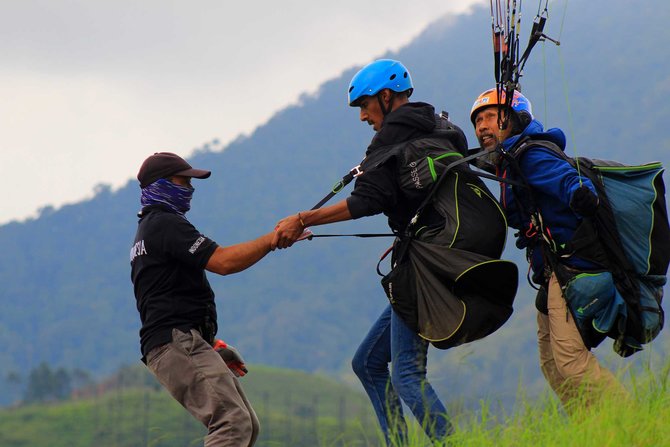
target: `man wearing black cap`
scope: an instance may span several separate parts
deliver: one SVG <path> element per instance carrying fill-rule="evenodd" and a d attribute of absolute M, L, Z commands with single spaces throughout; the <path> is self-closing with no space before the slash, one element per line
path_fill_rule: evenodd
<path fill-rule="evenodd" d="M 196 418 L 209 428 L 204 446 L 252 446 L 258 436 L 259 426 L 257 417 L 237 379 L 220 354 L 211 347 L 218 327 L 214 296 L 205 274 L 205 270 L 223 275 L 239 272 L 253 265 L 271 251 L 273 232 L 253 240 L 223 248 L 198 231 L 183 215 L 189 210 L 193 189 L 190 178 L 206 179 L 211 175 L 210 171 L 195 169 L 182 158 L 172 153 L 162 152 L 148 157 L 142 165 L 137 177 L 140 183 L 142 210 L 134 243 L 130 251 L 131 277 L 142 324 L 140 338 L 143 360 L 164 387 Z"/>

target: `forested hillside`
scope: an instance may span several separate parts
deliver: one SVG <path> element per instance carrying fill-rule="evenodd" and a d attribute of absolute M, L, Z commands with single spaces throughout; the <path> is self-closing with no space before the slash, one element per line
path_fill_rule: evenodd
<path fill-rule="evenodd" d="M 128 256 L 135 229 L 140 196 L 136 180 L 115 192 L 101 185 L 92 199 L 56 210 L 46 208 L 37 219 L 0 226 L 0 308 L 0 378 L 11 372 L 24 373 L 41 362 L 108 374 L 120 365 L 139 361 L 138 318 L 130 282 Z M 598 158 L 614 158 L 631 163 L 658 160 L 669 164 L 670 135 L 664 131 L 670 111 L 670 68 L 664 45 L 669 36 L 670 2 L 622 2 L 574 0 L 565 11 L 565 2 L 553 2 L 546 33 L 561 40 L 561 46 L 537 46 L 522 78 L 524 92 L 533 102 L 536 116 L 550 126 L 564 127 L 569 139 L 569 151 Z M 239 347 L 250 362 L 334 374 L 352 380 L 348 363 L 360 339 L 387 302 L 374 271 L 378 257 L 391 241 L 379 239 L 332 238 L 301 242 L 292 249 L 273 253 L 251 270 L 226 278 L 210 278 L 219 304 L 220 336 Z M 360 163 L 373 130 L 358 120 L 358 112 L 346 106 L 346 86 L 358 67 L 353 67 L 324 84 L 315 95 L 305 95 L 248 136 L 239 138 L 219 153 L 203 149 L 190 158 L 193 165 L 213 170 L 211 179 L 194 182 L 196 189 L 189 220 L 223 246 L 270 232 L 278 219 L 314 205 L 350 167 Z M 423 100 L 450 112 L 453 120 L 465 129 L 472 147 L 476 145 L 468 116 L 473 99 L 493 83 L 489 9 L 483 6 L 470 15 L 440 18 L 408 46 L 388 56 L 402 60 L 409 67 L 415 83 L 414 100 Z M 432 351 L 429 369 L 444 396 L 514 396 L 521 379 L 533 391 L 543 384 L 536 362 L 535 321 L 531 291 L 522 277 L 515 313 L 507 325 L 487 340 L 450 352 Z M 318 232 L 385 231 L 383 217 L 314 229 Z M 525 272 L 525 259 L 510 241 L 506 254 Z M 530 23 L 536 7 L 525 3 L 525 25 Z M 146 148 L 146 155 L 158 150 L 185 151 L 189 148 Z M 4 383 L 0 402 L 7 402 L 10 384 Z M 610 342 L 605 342 L 597 351 L 610 357 Z M 670 343 L 667 329 L 654 347 Z M 221 107 L 235 107 L 221 98 Z M 650 359 L 643 354 L 636 361 Z"/>

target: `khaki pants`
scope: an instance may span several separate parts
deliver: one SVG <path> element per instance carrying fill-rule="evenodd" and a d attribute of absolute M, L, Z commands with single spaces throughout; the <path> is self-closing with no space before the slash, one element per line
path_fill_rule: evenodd
<path fill-rule="evenodd" d="M 568 411 L 570 411 L 570 404 L 581 403 L 588 406 L 598 401 L 602 394 L 607 392 L 614 393 L 623 397 L 628 395 L 622 385 L 609 370 L 600 365 L 593 353 L 588 350 L 584 344 L 572 317 L 555 276 L 551 276 L 548 287 L 548 315 L 538 312 L 537 318 L 538 328 L 538 344 L 541 369 L 545 378 L 556 393 Z"/>
<path fill-rule="evenodd" d="M 200 335 L 195 329 L 186 334 L 173 328 L 172 342 L 151 350 L 147 356 L 147 366 L 162 384 L 179 403 L 208 428 L 208 433 L 205 439 L 205 447 L 248 447 L 254 445 L 259 432 L 259 422 L 238 380 L 228 368 L 220 356 Z"/>

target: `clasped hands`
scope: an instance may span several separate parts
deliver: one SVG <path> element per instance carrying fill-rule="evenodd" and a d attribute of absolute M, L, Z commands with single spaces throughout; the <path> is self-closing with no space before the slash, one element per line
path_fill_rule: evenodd
<path fill-rule="evenodd" d="M 282 249 L 290 247 L 297 241 L 311 238 L 312 233 L 309 229 L 305 228 L 304 223 L 298 213 L 280 220 L 275 227 L 275 234 L 271 244 L 272 251 L 276 248 Z"/>

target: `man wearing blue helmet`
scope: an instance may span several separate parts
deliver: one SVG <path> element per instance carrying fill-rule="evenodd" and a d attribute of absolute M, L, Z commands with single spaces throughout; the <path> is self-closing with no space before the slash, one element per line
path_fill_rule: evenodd
<path fill-rule="evenodd" d="M 377 132 L 381 129 L 383 121 L 387 114 L 401 105 L 406 104 L 413 91 L 412 81 L 409 72 L 400 62 L 388 59 L 381 59 L 370 64 L 356 74 L 351 80 L 348 93 L 349 105 L 353 107 L 360 107 L 360 119 L 367 122 Z"/>
<path fill-rule="evenodd" d="M 399 61 L 383 59 L 371 63 L 363 68 L 352 78 L 348 93 L 348 105 L 360 108 L 360 120 L 369 124 L 376 132 L 366 151 L 366 157 L 361 166 L 363 173 L 357 177 L 354 189 L 349 197 L 334 205 L 289 216 L 278 223 L 274 243 L 279 248 L 288 247 L 299 238 L 305 227 L 359 218 L 384 213 L 388 218 L 389 225 L 396 234 L 402 234 L 431 188 L 403 188 L 399 173 L 403 150 L 412 142 L 430 137 L 439 143 L 438 151 L 465 154 L 467 150 L 467 141 L 463 132 L 444 117 L 436 114 L 433 106 L 423 102 L 409 102 L 414 87 L 409 72 Z M 428 342 L 417 335 L 388 305 L 357 350 L 351 364 L 369 396 L 388 444 L 404 445 L 407 432 L 401 400 L 408 406 L 431 439 L 440 442 L 454 431 L 445 407 L 426 378 Z"/>
<path fill-rule="evenodd" d="M 602 392 L 607 391 L 625 395 L 625 390 L 611 372 L 601 365 L 585 343 L 562 292 L 561 284 L 565 285 L 564 276 L 603 268 L 575 255 L 568 247 L 584 219 L 594 215 L 599 202 L 595 188 L 588 178 L 580 176 L 576 169 L 556 151 L 565 150 L 566 140 L 563 131 L 557 128 L 545 130 L 540 122 L 533 118 L 530 100 L 515 90 L 510 109 L 505 107 L 505 92 L 491 89 L 482 93 L 475 101 L 471 110 L 471 118 L 480 147 L 489 153 L 478 165 L 502 178 L 522 183 L 524 187 L 501 182 L 501 203 L 507 214 L 509 225 L 518 230 L 516 246 L 525 249 L 532 269 L 532 281 L 540 287 L 537 300 L 538 345 L 541 369 L 546 379 L 568 410 L 573 402 L 594 403 Z"/>

